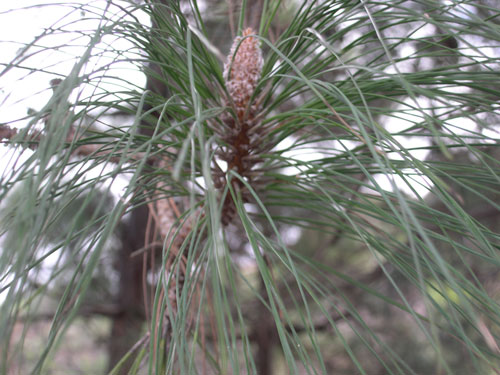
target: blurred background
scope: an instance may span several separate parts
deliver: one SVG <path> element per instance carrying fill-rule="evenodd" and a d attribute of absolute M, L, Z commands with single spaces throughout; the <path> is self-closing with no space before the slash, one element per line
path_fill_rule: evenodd
<path fill-rule="evenodd" d="M 253 1 L 242 4 L 238 1 L 92 1 L 53 2 L 25 1 L 0 3 L 0 123 L 4 128 L 45 132 L 60 92 L 50 81 L 75 79 L 74 87 L 65 94 L 67 126 L 77 128 L 88 137 L 76 146 L 95 143 L 112 150 L 113 142 L 125 142 L 129 131 L 140 122 L 138 133 L 145 138 L 153 136 L 146 124 L 161 122 L 161 104 L 182 96 L 182 78 L 175 83 L 169 64 L 160 42 L 154 46 L 154 35 L 170 35 L 163 26 L 182 13 L 199 45 L 210 51 L 220 70 L 241 24 L 265 32 L 262 48 L 265 62 L 261 87 L 263 112 L 269 124 L 282 127 L 273 136 L 259 195 L 273 221 L 273 226 L 257 201 L 242 202 L 259 240 L 278 250 L 261 259 L 252 248 L 252 237 L 236 218 L 224 227 L 224 239 L 235 274 L 220 285 L 225 294 L 224 316 L 238 327 L 227 330 L 242 366 L 240 373 L 275 374 L 498 374 L 499 300 L 500 157 L 499 130 L 500 11 L 497 0 L 455 1 Z M 152 310 L 161 257 L 151 266 L 143 256 L 145 245 L 162 249 L 162 240 L 147 232 L 152 202 L 159 197 L 128 191 L 137 179 L 161 179 L 158 171 L 136 172 L 137 162 L 110 163 L 99 153 L 72 155 L 58 173 L 61 188 L 47 196 L 37 195 L 36 205 L 47 203 L 54 212 L 32 227 L 22 216 L 26 196 L 27 167 L 41 151 L 11 141 L 0 145 L 1 204 L 0 300 L 3 305 L 2 335 L 10 339 L 1 356 L 3 374 L 106 374 L 116 368 L 114 374 L 146 373 Z M 204 349 L 191 352 L 193 368 L 172 367 L 172 373 L 236 373 L 234 363 L 224 371 L 215 322 L 219 313 L 212 300 L 190 324 L 204 327 L 204 339 L 189 337 L 186 342 Z M 174 137 L 152 138 L 178 158 L 188 127 Z M 190 197 L 188 183 L 177 184 L 169 173 L 167 197 Z M 267 294 L 270 282 L 279 298 L 282 327 L 278 327 Z M 193 113 L 180 105 L 169 121 L 179 123 Z M 211 85 L 199 86 L 203 103 L 223 104 L 202 91 Z M 303 347 L 288 354 L 282 335 Z M 339 91 L 321 91 L 325 99 L 319 100 L 310 83 L 319 89 L 330 85 Z M 329 113 L 325 101 L 349 124 L 349 129 Z M 283 260 L 289 252 L 300 266 L 299 272 Z M 96 29 L 119 30 L 105 33 L 95 44 L 92 39 Z M 115 208 L 125 202 L 133 207 L 114 217 Z M 138 106 L 149 112 L 150 118 L 137 120 Z M 171 354 L 175 337 L 160 344 Z M 145 89 L 152 93 L 151 100 L 140 101 Z M 378 161 L 378 148 L 390 155 Z M 175 15 L 159 16 L 171 6 Z M 61 192 L 70 185 L 71 199 Z M 20 245 L 23 238 L 30 238 L 30 246 Z M 203 53 L 194 51 L 195 58 L 203 61 Z M 185 58 L 179 41 L 179 61 Z M 16 250 L 36 246 L 36 252 Z M 79 287 L 86 288 L 80 302 Z M 102 223 L 115 220 L 111 228 Z M 244 364 L 248 355 L 253 365 Z"/>

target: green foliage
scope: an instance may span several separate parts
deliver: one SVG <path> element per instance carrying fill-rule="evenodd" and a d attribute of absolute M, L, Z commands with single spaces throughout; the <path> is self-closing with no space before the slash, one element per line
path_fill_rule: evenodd
<path fill-rule="evenodd" d="M 11 163 L 0 179 L 1 217 L 0 287 L 4 297 L 0 312 L 3 374 L 23 351 L 23 334 L 13 339 L 12 329 L 21 316 L 27 316 L 24 335 L 47 294 L 54 293 L 58 302 L 44 348 L 40 352 L 32 373 L 43 373 L 47 359 L 88 301 L 103 263 L 116 246 L 114 236 L 132 209 L 171 196 L 183 210 L 162 246 L 158 268 L 152 271 L 154 283 L 146 336 L 127 355 L 137 359 L 130 373 L 258 373 L 259 324 L 268 329 L 275 370 L 285 373 L 388 374 L 492 374 L 499 366 L 500 309 L 498 304 L 500 153 L 498 147 L 500 10 L 486 1 L 350 1 L 264 2 L 258 29 L 264 56 L 263 76 L 252 98 L 260 103 L 258 140 L 265 148 L 252 150 L 257 160 L 252 179 L 233 170 L 223 171 L 227 184 L 220 189 L 214 171 L 227 144 L 213 128 L 224 126 L 222 115 L 230 113 L 220 57 L 206 26 L 211 15 L 194 2 L 109 3 L 104 10 L 91 5 L 71 8 L 98 23 L 96 31 L 82 31 L 88 45 L 45 108 L 29 115 L 17 137 L 9 140 L 22 164 Z M 34 67 L 29 61 L 31 49 L 52 50 L 42 44 L 50 35 L 69 32 L 65 23 L 56 23 L 1 70 L 2 78 L 23 67 L 33 73 L 50 71 L 50 67 Z M 142 70 L 153 84 L 146 91 L 118 71 L 123 52 L 113 48 L 112 38 L 127 40 L 133 46 L 124 59 Z M 45 134 L 32 152 L 25 137 L 47 116 Z M 38 284 L 40 269 L 49 255 L 58 253 L 59 260 L 49 267 L 42 285 Z M 114 54 L 115 60 L 92 71 L 94 58 Z M 123 188 L 110 203 L 110 188 L 126 177 Z M 127 125 L 113 123 L 116 112 L 127 118 Z M 280 14 L 295 11 L 287 26 Z M 242 26 L 247 8 L 243 7 L 236 23 Z M 75 126 L 83 131 L 73 138 L 66 137 Z M 99 146 L 91 153 L 78 152 L 87 145 Z M 146 13 L 152 27 L 138 20 Z M 224 202 L 230 200 L 235 212 L 230 214 Z"/>

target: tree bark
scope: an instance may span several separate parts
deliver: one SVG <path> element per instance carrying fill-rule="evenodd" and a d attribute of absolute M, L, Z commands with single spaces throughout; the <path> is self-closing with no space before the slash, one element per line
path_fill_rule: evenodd
<path fill-rule="evenodd" d="M 273 355 L 273 350 L 277 342 L 277 335 L 275 323 L 271 313 L 264 304 L 260 304 L 258 309 L 256 310 L 257 318 L 254 324 L 252 332 L 252 338 L 256 346 L 256 353 L 255 360 L 257 368 L 257 373 L 260 375 L 272 375 Z M 265 297 L 266 302 L 269 302 L 265 285 L 261 275 L 260 278 L 260 295 Z"/>
<path fill-rule="evenodd" d="M 109 372 L 119 362 L 141 337 L 145 316 L 144 312 L 143 277 L 143 256 L 132 257 L 131 254 L 136 250 L 144 246 L 146 225 L 149 212 L 147 206 L 141 206 L 132 211 L 130 221 L 124 225 L 122 236 L 122 247 L 117 253 L 117 259 L 119 275 L 119 286 L 118 299 L 119 313 L 113 317 L 111 333 L 108 343 L 109 365 Z M 136 355 L 131 355 L 128 360 L 124 362 L 117 374 L 128 374 Z"/>

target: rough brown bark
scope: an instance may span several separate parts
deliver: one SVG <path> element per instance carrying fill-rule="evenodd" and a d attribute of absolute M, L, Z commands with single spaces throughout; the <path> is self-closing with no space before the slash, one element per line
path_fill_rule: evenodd
<path fill-rule="evenodd" d="M 265 305 L 260 304 L 256 312 L 257 318 L 253 326 L 252 339 L 256 346 L 256 351 L 255 360 L 257 368 L 257 373 L 260 375 L 272 375 L 273 351 L 278 339 L 275 323 L 271 313 Z M 264 281 L 260 277 L 260 296 L 266 296 L 265 299 L 268 303 L 267 293 Z"/>
<path fill-rule="evenodd" d="M 141 337 L 145 315 L 143 307 L 144 303 L 142 283 L 143 277 L 143 257 L 130 257 L 134 251 L 144 246 L 146 225 L 149 212 L 147 206 L 141 206 L 132 211 L 130 220 L 125 226 L 122 233 L 122 246 L 117 255 L 117 261 L 120 280 L 119 281 L 118 303 L 120 313 L 113 317 L 111 333 L 108 343 L 109 365 L 109 371 L 119 362 Z M 121 367 L 117 374 L 127 375 L 136 356 L 132 355 Z"/>

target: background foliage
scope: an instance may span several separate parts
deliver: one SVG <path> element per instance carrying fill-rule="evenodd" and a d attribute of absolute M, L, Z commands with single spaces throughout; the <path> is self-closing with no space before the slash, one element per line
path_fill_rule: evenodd
<path fill-rule="evenodd" d="M 67 13 L 33 40 L 22 45 L 13 59 L 1 65 L 4 109 L 38 93 L 19 94 L 15 86 L 35 76 L 47 81 L 48 104 L 2 122 L 0 132 L 2 138 L 0 284 L 1 374 L 68 372 L 130 374 L 154 373 L 207 374 L 254 373 L 359 374 L 497 374 L 499 366 L 499 186 L 500 10 L 495 1 L 242 1 L 177 1 L 157 0 L 50 4 L 46 7 L 66 7 Z M 230 119 L 236 117 L 222 72 L 233 38 L 247 27 L 252 27 L 264 53 L 262 76 L 252 97 L 254 120 L 245 169 L 228 169 L 225 156 L 239 146 L 232 144 Z M 3 11 L 1 17 L 21 15 L 40 5 Z M 87 349 L 72 354 L 72 341 Z"/>

